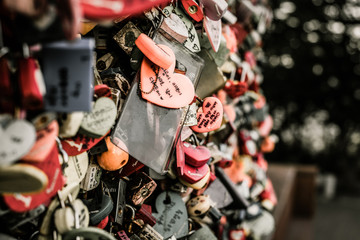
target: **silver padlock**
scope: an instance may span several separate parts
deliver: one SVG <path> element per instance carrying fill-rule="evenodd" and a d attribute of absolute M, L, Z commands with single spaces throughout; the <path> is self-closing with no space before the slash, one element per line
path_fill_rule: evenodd
<path fill-rule="evenodd" d="M 67 202 L 61 200 L 61 198 L 59 197 L 61 208 L 56 210 L 54 214 L 54 220 L 55 226 L 57 230 L 61 235 L 73 229 L 88 227 L 90 218 L 89 216 L 89 212 L 85 204 L 79 199 L 73 200 L 71 195 L 68 195 Z"/>

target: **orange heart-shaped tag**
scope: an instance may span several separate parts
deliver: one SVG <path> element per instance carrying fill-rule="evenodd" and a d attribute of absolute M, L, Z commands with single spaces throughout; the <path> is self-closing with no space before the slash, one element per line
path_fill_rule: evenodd
<path fill-rule="evenodd" d="M 148 59 L 144 57 L 141 68 L 141 80 L 140 85 L 143 98 L 152 103 L 163 107 L 170 108 L 180 108 L 185 106 L 191 103 L 195 95 L 195 90 L 193 84 L 189 78 L 182 74 L 174 73 L 175 66 L 175 62 L 167 69 L 162 68 L 156 65 Z M 174 55 L 173 51 L 168 47 L 164 45 L 159 45 L 162 49 L 169 53 Z"/>
<path fill-rule="evenodd" d="M 215 97 L 207 97 L 204 101 L 202 107 L 203 112 L 198 112 L 197 114 L 197 118 L 198 124 L 195 126 L 191 126 L 191 129 L 196 132 L 200 133 L 209 132 L 217 129 L 220 128 L 222 122 L 223 114 L 223 107 L 219 99 Z"/>

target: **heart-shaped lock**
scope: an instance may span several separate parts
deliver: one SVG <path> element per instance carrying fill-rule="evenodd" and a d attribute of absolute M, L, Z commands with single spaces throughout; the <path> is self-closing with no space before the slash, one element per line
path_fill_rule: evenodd
<path fill-rule="evenodd" d="M 201 51 L 199 38 L 197 34 L 196 30 L 192 22 L 187 16 L 180 8 L 171 6 L 168 6 L 163 9 L 164 14 L 168 16 L 171 14 L 169 13 L 174 13 L 179 16 L 179 17 L 184 23 L 188 31 L 188 37 L 183 44 L 184 46 L 192 52 L 196 53 Z"/>
<path fill-rule="evenodd" d="M 180 195 L 174 192 L 168 191 L 167 192 L 163 192 L 158 195 L 155 202 L 157 213 L 151 213 L 157 219 L 156 223 L 153 228 L 158 232 L 166 239 L 174 235 L 177 239 L 186 236 L 188 233 L 188 216 L 185 203 L 183 201 Z"/>
<path fill-rule="evenodd" d="M 30 161 L 39 162 L 44 161 L 56 143 L 55 137 L 56 138 L 57 137 L 59 130 L 58 122 L 54 119 L 49 125 L 44 128 L 37 131 L 36 136 L 37 134 L 37 139 L 35 143 L 29 153 L 26 154 L 22 159 L 22 160 L 26 161 Z"/>
<path fill-rule="evenodd" d="M 104 138 L 106 134 L 102 137 L 98 138 L 92 138 L 81 134 L 77 134 L 75 137 L 61 140 L 61 143 L 63 148 L 69 156 L 75 156 L 87 151 L 93 147 L 98 143 Z"/>
<path fill-rule="evenodd" d="M 221 40 L 222 28 L 221 21 L 214 21 L 209 18 L 206 15 L 203 22 L 204 26 L 204 27 L 208 37 L 213 50 L 216 52 L 219 50 Z"/>
<path fill-rule="evenodd" d="M 194 0 L 181 0 L 183 7 L 190 17 L 196 21 L 196 22 L 200 22 L 203 18 L 204 17 L 202 7 Z"/>
<path fill-rule="evenodd" d="M 135 39 L 135 44 L 148 59 L 156 65 L 162 68 L 167 69 L 175 63 L 175 56 L 171 50 L 170 51 L 167 49 L 163 49 L 164 45 L 159 45 L 155 43 L 152 39 L 142 32 L 136 40 Z"/>
<path fill-rule="evenodd" d="M 85 115 L 80 126 L 79 132 L 83 134 L 87 135 L 91 137 L 98 138 L 104 136 L 108 132 L 115 122 L 117 111 L 115 103 L 110 98 L 106 97 L 100 97 L 95 103 L 91 112 L 86 114 Z"/>
<path fill-rule="evenodd" d="M 179 42 L 182 43 L 184 43 L 188 37 L 188 31 L 184 23 L 180 18 L 179 16 L 173 13 L 170 13 L 170 15 L 164 19 L 160 27 L 162 29 L 167 33 L 170 35 Z"/>
<path fill-rule="evenodd" d="M 200 190 L 204 188 L 208 185 L 210 179 L 211 173 L 209 170 L 208 173 L 200 180 L 192 184 L 186 181 L 181 178 L 179 178 L 179 180 L 182 184 L 187 186 L 188 187 L 196 190 Z"/>
<path fill-rule="evenodd" d="M 144 58 L 142 63 L 141 70 L 141 81 L 140 83 L 142 95 L 143 98 L 152 103 L 163 107 L 170 108 L 180 108 L 190 104 L 193 100 L 195 93 L 193 84 L 189 78 L 182 74 L 174 73 L 175 63 L 171 65 L 169 69 L 166 69 L 159 67 L 146 58 Z M 169 53 L 174 55 L 173 51 L 168 47 L 164 45 L 160 45 L 163 49 Z"/>
<path fill-rule="evenodd" d="M 11 120 L 7 122 L 6 127 L 0 126 L 0 165 L 7 165 L 12 163 L 27 154 L 34 144 L 36 139 L 36 134 L 34 126 L 26 120 L 16 119 L 18 120 Z"/>
<path fill-rule="evenodd" d="M 198 167 L 202 166 L 207 163 L 207 161 L 211 158 L 211 154 L 208 148 L 204 146 L 199 146 L 193 145 L 187 142 L 183 142 L 182 145 L 183 145 L 183 149 L 185 156 L 185 162 L 190 165 L 194 167 Z"/>
<path fill-rule="evenodd" d="M 178 177 L 181 179 L 191 184 L 198 182 L 206 176 L 210 170 L 209 166 L 206 164 L 203 165 L 199 167 L 194 167 L 188 164 L 185 164 L 184 169 L 184 174 Z"/>
<path fill-rule="evenodd" d="M 125 165 L 128 161 L 129 159 L 129 155 L 126 149 L 126 148 L 125 144 L 122 144 L 122 148 L 118 147 L 112 143 L 110 138 L 108 135 L 105 139 L 108 151 L 102 153 L 97 159 L 99 165 L 104 169 L 108 171 L 114 171 L 119 169 Z"/>
<path fill-rule="evenodd" d="M 223 114 L 223 107 L 219 99 L 215 97 L 208 97 L 204 99 L 204 101 L 202 107 L 203 112 L 201 113 L 197 113 L 198 124 L 195 126 L 190 126 L 193 131 L 201 133 L 213 131 L 219 128 L 220 128 L 222 122 Z"/>
<path fill-rule="evenodd" d="M 7 205 L 12 211 L 19 212 L 24 212 L 33 209 L 52 198 L 57 192 L 57 191 L 63 187 L 64 181 L 59 161 L 58 150 L 56 144 L 52 150 L 47 157 L 45 161 L 37 163 L 30 164 L 40 169 L 47 175 L 48 179 L 47 187 L 42 191 L 38 193 L 34 194 L 14 194 L 4 195 L 4 200 Z"/>

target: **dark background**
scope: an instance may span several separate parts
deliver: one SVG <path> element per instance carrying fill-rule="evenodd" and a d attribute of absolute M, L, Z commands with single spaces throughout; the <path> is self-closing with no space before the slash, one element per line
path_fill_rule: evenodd
<path fill-rule="evenodd" d="M 359 56 L 360 44 L 360 1 L 354 0 L 343 1 L 325 0 L 298 0 L 290 1 L 272 0 L 270 4 L 275 14 L 271 28 L 263 38 L 263 46 L 268 62 L 263 66 L 264 80 L 262 87 L 270 108 L 270 112 L 274 119 L 274 127 L 273 132 L 280 138 L 273 153 L 265 155 L 268 161 L 273 162 L 304 164 L 315 164 L 319 167 L 320 173 L 334 173 L 338 178 L 338 185 L 337 192 L 341 194 L 360 195 L 360 132 L 360 60 Z"/>

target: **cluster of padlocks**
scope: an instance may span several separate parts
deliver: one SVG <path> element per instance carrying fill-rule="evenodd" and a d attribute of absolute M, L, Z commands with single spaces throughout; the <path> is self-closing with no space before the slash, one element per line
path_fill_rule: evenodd
<path fill-rule="evenodd" d="M 262 48 L 262 36 L 271 24 L 272 12 L 266 0 L 151 0 L 36 0 L 20 1 L 2 0 L 1 4 L 0 79 L 0 207 L 1 239 L 204 239 L 224 239 L 237 240 L 270 238 L 275 225 L 272 213 L 277 201 L 273 187 L 267 175 L 267 162 L 262 154 L 273 151 L 276 139 L 271 133 L 273 123 L 260 85 L 263 80 L 260 65 L 266 61 Z"/>

